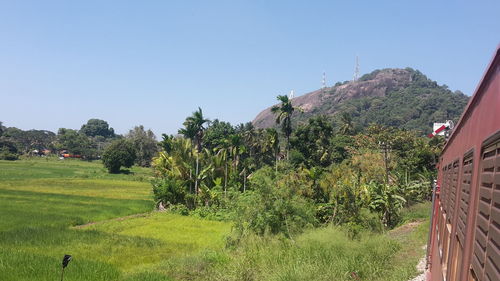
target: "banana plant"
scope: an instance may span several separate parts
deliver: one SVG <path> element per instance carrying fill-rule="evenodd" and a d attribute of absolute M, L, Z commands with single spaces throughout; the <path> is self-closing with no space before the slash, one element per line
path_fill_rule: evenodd
<path fill-rule="evenodd" d="M 371 200 L 369 207 L 373 210 L 381 214 L 382 218 L 382 223 L 386 226 L 393 226 L 397 222 L 396 220 L 400 210 L 402 209 L 406 201 L 403 197 L 398 194 L 396 186 L 389 185 L 372 182 L 370 185 L 372 193 Z"/>

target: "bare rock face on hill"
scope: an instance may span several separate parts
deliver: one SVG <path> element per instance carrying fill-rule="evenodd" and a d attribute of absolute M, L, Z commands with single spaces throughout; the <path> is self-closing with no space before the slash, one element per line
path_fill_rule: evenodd
<path fill-rule="evenodd" d="M 301 108 L 306 115 L 316 112 L 325 102 L 337 104 L 342 103 L 347 100 L 371 96 L 384 97 L 387 92 L 397 90 L 408 86 L 411 81 L 411 75 L 410 71 L 402 69 L 385 69 L 375 74 L 372 79 L 361 81 L 352 81 L 324 89 L 317 90 L 295 98 L 291 101 L 293 105 Z M 271 111 L 271 106 L 257 115 L 253 123 L 257 128 L 273 127 L 275 123 L 275 118 Z M 335 108 L 333 107 L 317 113 L 320 114 L 335 114 Z"/>
<path fill-rule="evenodd" d="M 292 99 L 292 104 L 302 109 L 303 113 L 294 113 L 293 120 L 294 124 L 301 123 L 316 115 L 322 115 L 333 116 L 340 112 L 348 112 L 361 128 L 372 122 L 390 126 L 401 126 L 410 129 L 423 131 L 434 122 L 442 120 L 458 119 L 469 98 L 459 92 L 452 93 L 446 86 L 440 86 L 434 81 L 430 80 L 420 72 L 409 68 L 405 69 L 389 69 L 377 70 L 363 76 L 359 80 L 339 83 L 334 86 L 314 91 Z M 258 114 L 252 123 L 258 128 L 276 127 L 274 116 L 270 107 Z"/>

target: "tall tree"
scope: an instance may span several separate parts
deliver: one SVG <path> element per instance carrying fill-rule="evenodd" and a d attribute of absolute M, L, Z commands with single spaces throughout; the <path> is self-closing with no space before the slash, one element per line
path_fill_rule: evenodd
<path fill-rule="evenodd" d="M 271 108 L 271 112 L 276 115 L 276 123 L 281 126 L 282 131 L 285 136 L 286 140 L 286 151 L 287 159 L 289 158 L 290 142 L 290 136 L 292 133 L 292 125 L 291 118 L 296 108 L 292 104 L 291 100 L 285 95 L 278 95 L 277 98 L 281 103 Z"/>
<path fill-rule="evenodd" d="M 229 149 L 229 143 L 230 142 L 226 141 L 219 147 L 218 148 L 216 156 L 218 157 L 218 158 L 222 163 L 224 171 L 224 194 L 226 194 L 227 188 L 228 175 Z"/>
<path fill-rule="evenodd" d="M 294 135 L 291 139 L 291 144 L 294 150 L 296 150 L 303 155 L 305 164 L 309 167 L 320 165 L 324 167 L 329 166 L 332 162 L 331 140 L 333 132 L 333 126 L 327 116 L 322 115 L 308 119 L 308 124 L 302 124 L 295 130 Z"/>
<path fill-rule="evenodd" d="M 52 132 L 44 130 L 32 130 L 24 131 L 14 127 L 8 127 L 3 133 L 3 137 L 8 139 L 16 144 L 20 152 L 27 153 L 35 149 L 39 150 L 52 148 L 53 141 L 55 140 L 55 134 Z"/>
<path fill-rule="evenodd" d="M 90 138 L 83 134 L 79 133 L 75 130 L 63 128 L 58 129 L 56 148 L 60 150 L 64 149 L 68 150 L 70 154 L 79 155 L 83 156 L 87 159 L 91 159 L 96 158 L 97 151 L 95 145 Z"/>
<path fill-rule="evenodd" d="M 159 146 L 167 153 L 170 153 L 173 147 L 174 136 L 172 135 L 162 134 L 162 141 L 159 142 Z"/>
<path fill-rule="evenodd" d="M 101 136 L 106 138 L 110 138 L 115 136 L 114 129 L 108 126 L 110 125 L 106 122 L 106 121 L 98 119 L 89 119 L 86 124 L 82 125 L 82 126 L 79 132 L 84 134 L 87 136 L 92 137 Z"/>
<path fill-rule="evenodd" d="M 154 133 L 150 130 L 145 130 L 143 125 L 136 126 L 125 136 L 134 144 L 136 151 L 136 164 L 145 167 L 149 167 L 152 159 L 158 151 L 158 144 L 155 137 Z"/>
<path fill-rule="evenodd" d="M 196 146 L 198 152 L 201 152 L 202 148 L 202 142 L 205 129 L 205 124 L 209 122 L 209 119 L 205 119 L 201 108 L 198 108 L 198 110 L 192 113 L 192 116 L 187 117 L 183 124 L 185 128 L 179 130 L 178 132 L 188 138 L 192 140 Z"/>
<path fill-rule="evenodd" d="M 353 122 L 351 114 L 347 112 L 343 112 L 340 117 L 340 126 L 339 130 L 340 134 L 345 135 L 351 135 L 355 133 L 355 131 Z"/>
<path fill-rule="evenodd" d="M 199 155 L 202 150 L 202 144 L 203 136 L 205 129 L 205 124 L 209 122 L 209 119 L 205 119 L 202 110 L 199 106 L 198 110 L 192 113 L 192 116 L 187 117 L 183 124 L 185 128 L 179 130 L 179 133 L 192 140 L 194 143 L 198 152 L 196 156 L 196 163 L 195 192 L 198 193 L 198 186 L 199 164 Z"/>
<path fill-rule="evenodd" d="M 279 150 L 279 139 L 278 132 L 273 128 L 267 128 L 265 131 L 265 141 L 263 147 L 263 152 L 271 151 L 273 155 L 275 165 L 275 169 L 277 169 L 277 165 Z"/>
<path fill-rule="evenodd" d="M 236 134 L 229 136 L 229 150 L 232 157 L 233 168 L 236 173 L 238 172 L 238 167 L 240 162 L 240 158 L 243 151 L 245 150 L 245 146 L 243 145 L 242 138 L 240 134 Z"/>
<path fill-rule="evenodd" d="M 225 142 L 227 141 L 227 137 L 235 133 L 235 130 L 232 125 L 228 122 L 221 121 L 216 119 L 211 121 L 208 127 L 205 131 L 203 137 L 203 146 L 208 149 L 212 150 L 216 148 L 223 147 Z"/>

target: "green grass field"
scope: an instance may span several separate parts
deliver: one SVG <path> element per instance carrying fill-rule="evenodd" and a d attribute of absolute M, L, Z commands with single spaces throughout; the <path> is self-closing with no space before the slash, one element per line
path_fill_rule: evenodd
<path fill-rule="evenodd" d="M 73 254 L 73 260 L 66 271 L 65 280 L 170 280 L 164 275 L 150 270 L 156 264 L 172 258 L 177 258 L 197 253 L 205 249 L 217 249 L 223 246 L 225 236 L 231 227 L 226 223 L 214 222 L 170 214 L 150 213 L 154 206 L 151 199 L 150 170 L 134 167 L 129 175 L 123 174 L 113 175 L 107 174 L 99 162 L 91 163 L 78 160 L 55 160 L 35 159 L 11 162 L 7 161 L 0 161 L 0 280 L 58 280 L 60 272 L 60 262 L 64 254 Z M 146 215 L 124 220 L 104 221 L 111 219 L 139 213 L 146 213 Z M 99 221 L 105 222 L 81 228 L 76 228 L 72 226 Z"/>
<path fill-rule="evenodd" d="M 55 160 L 35 159 L 10 162 L 0 160 L 0 280 L 16 281 L 21 280 L 59 280 L 61 260 L 64 254 L 70 254 L 74 257 L 65 274 L 65 280 L 148 281 L 174 280 L 355 280 L 353 272 L 362 280 L 408 280 L 416 274 L 415 266 L 424 253 L 422 246 L 426 242 L 428 203 L 416 205 L 403 213 L 403 221 L 408 222 L 417 220 L 424 221 L 411 227 L 404 226 L 385 234 L 364 233 L 359 240 L 349 240 L 342 228 L 329 227 L 310 230 L 292 240 L 276 237 L 248 237 L 237 248 L 224 248 L 225 240 L 231 229 L 231 223 L 209 221 L 186 216 L 154 212 L 151 196 L 150 169 L 133 167 L 130 174 L 107 174 L 99 162 L 90 163 L 78 160 Z"/>
<path fill-rule="evenodd" d="M 347 237 L 345 229 L 338 227 L 328 227 L 309 230 L 298 236 L 294 241 L 277 237 L 251 237 L 247 239 L 236 249 L 217 251 L 205 251 L 199 254 L 180 259 L 171 260 L 158 264 L 155 270 L 160 271 L 179 280 L 195 280 L 226 281 L 249 280 L 296 281 L 308 280 L 321 281 L 346 281 L 355 280 L 378 281 L 408 281 L 417 275 L 416 266 L 418 262 L 424 255 L 425 251 L 422 247 L 426 242 L 428 227 L 428 222 L 419 217 L 416 222 L 404 225 L 384 234 L 362 233 L 359 240 L 351 240 Z M 416 209 L 427 210 L 430 204 L 420 204 Z"/>

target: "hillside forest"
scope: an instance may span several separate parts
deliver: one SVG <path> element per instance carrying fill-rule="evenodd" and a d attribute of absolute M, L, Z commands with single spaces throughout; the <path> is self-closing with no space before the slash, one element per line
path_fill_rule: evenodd
<path fill-rule="evenodd" d="M 301 108 L 301 113 L 292 115 L 292 124 L 297 125 L 306 123 L 309 118 L 320 115 L 339 116 L 345 113 L 350 115 L 355 125 L 357 130 L 362 130 L 372 123 L 414 131 L 420 135 L 428 134 L 433 122 L 443 122 L 447 120 L 457 120 L 468 101 L 468 97 L 459 91 L 452 91 L 445 85 L 440 85 L 417 70 L 410 68 L 399 69 L 388 68 L 371 72 L 362 76 L 358 80 L 339 82 L 331 87 L 326 87 L 310 93 L 296 97 L 292 101 L 294 106 Z M 277 127 L 270 107 L 260 113 L 253 122 L 257 128 Z M 338 130 L 342 124 L 340 118 L 334 118 L 333 127 Z"/>

